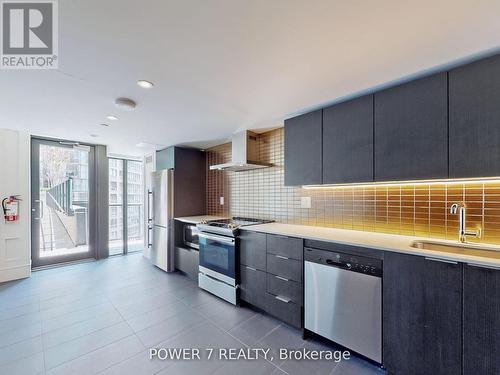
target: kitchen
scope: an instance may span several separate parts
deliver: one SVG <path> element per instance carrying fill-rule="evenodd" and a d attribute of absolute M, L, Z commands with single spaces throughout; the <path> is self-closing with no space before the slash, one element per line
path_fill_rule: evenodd
<path fill-rule="evenodd" d="M 284 127 L 257 134 L 247 131 L 236 133 L 231 141 L 197 153 L 207 164 L 195 173 L 189 183 L 191 189 L 195 182 L 207 202 L 174 215 L 172 264 L 203 289 L 234 305 L 250 305 L 301 331 L 304 339 L 311 335 L 324 337 L 379 365 L 390 374 L 492 374 L 500 370 L 496 348 L 499 342 L 499 297 L 496 286 L 500 279 L 499 230 L 496 213 L 500 200 L 499 169 L 500 130 L 495 127 L 500 118 L 495 95 L 500 85 L 500 54 L 469 63 L 285 120 Z M 164 163 L 163 153 L 175 153 L 175 161 L 191 149 L 174 148 L 156 152 Z M 184 195 L 186 186 L 178 186 Z"/>
<path fill-rule="evenodd" d="M 0 374 L 40 375 L 91 374 L 185 374 L 500 375 L 500 45 L 499 2 L 423 1 L 419 6 L 388 0 L 375 5 L 341 1 L 231 0 L 147 2 L 109 1 L 18 3 L 5 0 L 1 7 L 10 32 L 3 34 L 4 46 L 20 22 L 42 14 L 43 28 L 29 28 L 29 40 L 11 40 L 11 45 L 36 42 L 50 49 L 56 65 L 30 69 L 8 66 L 0 75 L 0 86 L 8 88 L 0 104 L 0 193 L 5 220 L 0 220 Z"/>

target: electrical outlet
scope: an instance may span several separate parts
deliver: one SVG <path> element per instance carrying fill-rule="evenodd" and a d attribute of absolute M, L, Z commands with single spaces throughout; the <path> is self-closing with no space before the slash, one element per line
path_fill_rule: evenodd
<path fill-rule="evenodd" d="M 219 202 L 222 207 L 224 204 L 224 197 L 222 196 L 219 198 Z"/>
<path fill-rule="evenodd" d="M 305 208 L 307 209 L 311 208 L 311 197 L 301 197 L 301 208 Z"/>

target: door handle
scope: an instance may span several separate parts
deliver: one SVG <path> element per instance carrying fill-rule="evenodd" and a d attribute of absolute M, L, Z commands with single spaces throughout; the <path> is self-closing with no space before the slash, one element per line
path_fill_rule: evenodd
<path fill-rule="evenodd" d="M 280 301 L 285 303 L 289 303 L 291 300 L 284 297 L 279 296 L 275 296 L 275 300 L 276 299 Z"/>
<path fill-rule="evenodd" d="M 148 248 L 152 247 L 152 242 L 150 240 L 150 233 L 152 229 L 152 228 L 148 226 L 147 235 L 147 246 Z"/>
<path fill-rule="evenodd" d="M 275 257 L 281 259 L 287 260 L 290 258 L 280 255 L 275 255 Z"/>
<path fill-rule="evenodd" d="M 205 238 L 209 240 L 217 241 L 229 244 L 234 245 L 235 241 L 235 239 L 233 238 L 216 235 L 212 234 L 203 233 L 199 232 L 198 237 Z"/>
<path fill-rule="evenodd" d="M 34 217 L 33 219 L 35 220 L 39 220 L 43 219 L 44 214 L 43 207 L 43 202 L 42 204 L 41 200 L 37 199 L 38 200 L 34 200 L 34 202 L 39 204 L 39 217 Z M 35 211 L 35 209 L 32 209 L 32 211 Z"/>
<path fill-rule="evenodd" d="M 150 204 L 153 194 L 154 193 L 150 190 L 149 189 L 147 193 L 148 195 L 147 204 L 148 222 L 152 222 L 151 211 L 151 204 Z"/>

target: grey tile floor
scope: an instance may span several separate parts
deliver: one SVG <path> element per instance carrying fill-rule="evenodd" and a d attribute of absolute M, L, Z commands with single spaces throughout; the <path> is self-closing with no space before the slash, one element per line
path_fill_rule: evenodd
<path fill-rule="evenodd" d="M 152 266 L 139 253 L 100 261 L 79 264 L 36 272 L 28 279 L 0 284 L 0 374 L 72 374 L 140 375 L 145 374 L 292 374 L 372 375 L 384 373 L 380 369 L 358 358 L 336 363 L 329 361 L 284 361 L 259 359 L 255 361 L 229 361 L 204 359 L 197 361 L 171 361 L 149 360 L 149 347 L 185 348 L 270 348 L 274 354 L 280 348 L 333 348 L 314 340 L 302 341 L 300 332 L 272 318 L 247 308 L 233 306 L 197 288 L 196 284 L 179 274 L 167 274 Z"/>

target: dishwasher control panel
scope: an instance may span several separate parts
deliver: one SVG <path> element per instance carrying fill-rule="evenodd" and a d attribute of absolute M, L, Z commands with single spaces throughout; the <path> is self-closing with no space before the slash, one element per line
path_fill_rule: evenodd
<path fill-rule="evenodd" d="M 345 253 L 321 250 L 312 248 L 305 248 L 304 255 L 305 261 L 307 261 L 340 268 L 355 272 L 361 273 L 378 277 L 382 277 L 382 260 Z"/>

